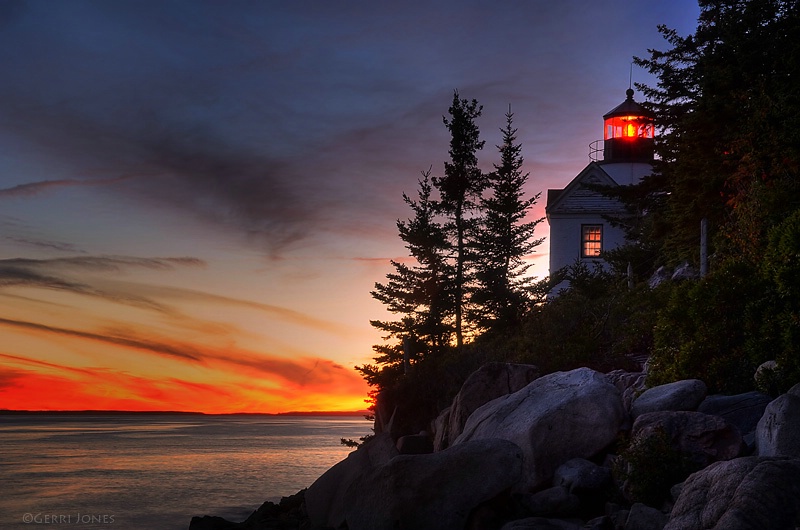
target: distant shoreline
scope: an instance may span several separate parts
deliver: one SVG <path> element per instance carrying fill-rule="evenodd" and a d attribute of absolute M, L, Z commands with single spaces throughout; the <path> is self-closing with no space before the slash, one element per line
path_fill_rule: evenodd
<path fill-rule="evenodd" d="M 369 414 L 369 411 L 298 411 L 278 413 L 209 413 L 185 411 L 136 411 L 114 410 L 18 410 L 0 409 L 0 416 L 39 416 L 48 415 L 71 416 L 103 416 L 126 415 L 134 416 L 153 415 L 164 416 L 169 415 L 213 417 L 218 416 L 267 416 L 271 417 L 296 416 L 327 416 L 340 417 L 363 416 Z"/>

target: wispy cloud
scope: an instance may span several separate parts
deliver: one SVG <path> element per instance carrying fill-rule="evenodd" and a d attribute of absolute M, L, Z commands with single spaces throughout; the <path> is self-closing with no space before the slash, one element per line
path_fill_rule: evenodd
<path fill-rule="evenodd" d="M 139 293 L 165 300 L 225 305 L 252 309 L 263 312 L 282 321 L 307 328 L 321 331 L 346 338 L 353 331 L 346 325 L 314 317 L 304 312 L 299 311 L 276 305 L 220 295 L 196 290 L 168 286 L 134 285 L 115 282 L 126 290 L 135 289 Z"/>
<path fill-rule="evenodd" d="M 296 387 L 327 385 L 339 380 L 360 380 L 354 371 L 329 360 L 309 357 L 288 359 L 283 357 L 261 354 L 234 348 L 216 349 L 180 341 L 175 341 L 166 339 L 156 340 L 139 336 L 131 331 L 124 331 L 121 327 L 115 330 L 97 331 L 89 331 L 67 328 L 20 320 L 0 318 L 0 325 L 28 331 L 91 341 L 138 351 L 196 365 L 209 366 L 213 365 L 220 369 L 226 369 L 236 373 L 278 377 L 284 384 L 288 383 Z"/>
<path fill-rule="evenodd" d="M 0 260 L 0 287 L 17 286 L 34 287 L 58 290 L 162 312 L 170 312 L 169 308 L 153 299 L 130 292 L 117 291 L 113 292 L 91 285 L 87 279 L 79 280 L 66 273 L 73 272 L 83 272 L 106 273 L 117 272 L 129 268 L 141 268 L 157 270 L 172 270 L 179 266 L 201 267 L 206 264 L 201 260 L 189 257 L 165 258 L 145 258 L 114 256 L 77 256 L 79 257 L 55 258 L 42 260 L 22 258 Z"/>
<path fill-rule="evenodd" d="M 214 305 L 244 308 L 262 312 L 278 320 L 310 330 L 320 331 L 339 337 L 349 337 L 354 331 L 346 325 L 315 317 L 306 313 L 277 305 L 166 285 L 157 285 L 119 280 L 116 273 L 134 269 L 146 269 L 168 272 L 187 267 L 206 267 L 206 263 L 198 258 L 188 257 L 146 258 L 127 256 L 73 256 L 62 258 L 40 259 L 17 258 L 0 260 L 0 294 L 3 287 L 29 287 L 56 290 L 158 312 L 170 317 L 173 325 L 207 332 L 221 329 L 223 324 L 205 322 L 185 315 L 178 308 L 179 304 Z"/>
<path fill-rule="evenodd" d="M 35 238 L 24 237 L 6 236 L 6 240 L 19 244 L 46 250 L 52 250 L 66 253 L 77 254 L 86 253 L 86 251 L 81 249 L 76 245 L 72 243 L 39 239 Z"/>
<path fill-rule="evenodd" d="M 0 325 L 49 334 L 60 335 L 110 344 L 184 360 L 199 362 L 204 358 L 196 349 L 186 346 L 179 346 L 143 339 L 84 331 L 48 325 L 34 322 L 0 318 Z"/>
<path fill-rule="evenodd" d="M 28 197 L 37 195 L 56 188 L 83 186 L 98 186 L 116 183 L 127 180 L 130 176 L 121 176 L 108 179 L 92 179 L 88 180 L 72 179 L 48 180 L 21 184 L 0 190 L 0 199 L 14 197 Z"/>

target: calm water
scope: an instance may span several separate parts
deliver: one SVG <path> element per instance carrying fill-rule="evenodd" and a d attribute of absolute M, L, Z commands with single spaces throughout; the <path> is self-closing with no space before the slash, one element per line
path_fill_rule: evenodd
<path fill-rule="evenodd" d="M 275 501 L 306 487 L 328 468 L 348 455 L 350 450 L 339 443 L 340 437 L 356 439 L 370 431 L 370 423 L 360 417 L 119 415 L 115 416 L 20 416 L 0 415 L 0 529 L 36 528 L 187 529 L 192 515 L 217 515 L 241 521 L 266 500 Z"/>

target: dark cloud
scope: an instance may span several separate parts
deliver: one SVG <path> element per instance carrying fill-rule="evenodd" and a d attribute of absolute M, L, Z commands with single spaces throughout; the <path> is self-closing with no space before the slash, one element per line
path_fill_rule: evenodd
<path fill-rule="evenodd" d="M 16 197 L 23 196 L 34 196 L 54 188 L 78 186 L 95 186 L 119 182 L 130 177 L 123 176 L 111 179 L 98 179 L 88 180 L 68 179 L 34 182 L 16 185 L 9 188 L 0 189 L 0 198 Z"/>
<path fill-rule="evenodd" d="M 209 363 L 226 365 L 234 371 L 250 374 L 260 374 L 276 376 L 295 385 L 301 386 L 312 385 L 325 385 L 342 378 L 349 379 L 357 378 L 353 372 L 330 360 L 309 358 L 291 359 L 276 356 L 258 355 L 245 351 L 221 351 L 178 341 L 144 339 L 133 332 L 121 329 L 98 332 L 86 331 L 14 319 L 0 318 L 0 325 L 34 332 L 75 338 L 127 348 L 174 359 L 192 364 L 208 365 Z"/>
<path fill-rule="evenodd" d="M 0 287 L 17 286 L 32 287 L 59 290 L 167 313 L 174 312 L 166 306 L 148 297 L 121 291 L 111 291 L 93 286 L 87 277 L 80 281 L 71 278 L 70 272 L 84 272 L 107 273 L 117 272 L 130 268 L 142 268 L 158 270 L 172 270 L 177 267 L 204 266 L 204 262 L 196 258 L 187 257 L 167 258 L 145 258 L 114 256 L 77 256 L 78 257 L 44 259 L 44 260 L 19 258 L 0 260 Z"/>
<path fill-rule="evenodd" d="M 6 72 L 1 89 L 0 129 L 28 144 L 43 157 L 71 168 L 66 176 L 8 186 L 0 196 L 21 196 L 66 186 L 105 183 L 101 191 L 161 204 L 221 227 L 246 234 L 275 253 L 312 235 L 355 227 L 398 208 L 402 179 L 414 186 L 418 169 L 441 165 L 447 154 L 441 115 L 445 113 L 454 88 L 487 104 L 486 130 L 493 144 L 508 102 L 519 108 L 518 120 L 539 124 L 534 134 L 522 139 L 535 154 L 528 160 L 549 157 L 550 141 L 576 142 L 582 150 L 586 141 L 563 128 L 601 113 L 594 96 L 608 86 L 622 86 L 618 93 L 604 95 L 612 106 L 621 98 L 626 76 L 612 82 L 607 60 L 618 60 L 625 74 L 630 56 L 644 50 L 628 48 L 655 30 L 656 20 L 643 25 L 646 10 L 622 1 L 588 5 L 579 1 L 531 2 L 504 9 L 479 0 L 458 6 L 415 2 L 395 6 L 356 2 L 340 5 L 294 3 L 142 2 L 116 1 L 4 3 L 6 30 L 0 36 L 0 71 Z M 494 153 L 486 152 L 489 167 Z"/>
<path fill-rule="evenodd" d="M 61 335 L 105 343 L 158 354 L 179 359 L 191 361 L 201 361 L 202 355 L 191 347 L 179 347 L 150 340 L 83 331 L 31 322 L 11 319 L 0 318 L 1 325 L 50 334 Z"/>
<path fill-rule="evenodd" d="M 0 357 L 6 360 L 14 363 L 47 368 L 53 368 L 62 371 L 66 371 L 81 375 L 93 375 L 97 372 L 92 369 L 72 367 L 60 364 L 52 363 L 45 361 L 15 355 L 3 354 L 0 353 Z"/>
<path fill-rule="evenodd" d="M 353 331 L 346 326 L 311 316 L 306 313 L 280 306 L 214 294 L 201 291 L 162 285 L 155 286 L 141 283 L 127 283 L 117 279 L 98 282 L 94 274 L 108 275 L 138 268 L 163 271 L 169 271 L 189 267 L 205 267 L 205 261 L 191 257 L 143 258 L 127 256 L 74 256 L 62 258 L 39 259 L 17 258 L 0 260 L 0 288 L 13 286 L 30 287 L 58 290 L 160 312 L 173 317 L 176 323 L 199 329 L 208 329 L 219 324 L 199 322 L 182 314 L 171 305 L 164 303 L 175 301 L 196 304 L 213 304 L 243 307 L 263 312 L 284 322 L 346 338 Z"/>
<path fill-rule="evenodd" d="M 85 253 L 85 251 L 77 247 L 75 244 L 64 242 L 46 240 L 30 238 L 7 236 L 6 240 L 26 246 L 34 247 L 47 250 L 53 250 L 61 252 L 74 254 Z"/>
<path fill-rule="evenodd" d="M 23 373 L 17 370 L 13 370 L 0 367 L 0 391 L 1 391 L 7 388 L 16 386 L 17 382 L 23 375 Z"/>
<path fill-rule="evenodd" d="M 0 260 L 0 267 L 6 267 L 39 270 L 45 269 L 67 269 L 87 271 L 114 272 L 129 268 L 142 268 L 160 270 L 170 270 L 178 266 L 186 266 L 201 267 L 205 266 L 205 262 L 199 258 L 188 257 L 144 258 L 128 256 L 76 256 L 72 257 L 43 259 L 16 258 Z"/>

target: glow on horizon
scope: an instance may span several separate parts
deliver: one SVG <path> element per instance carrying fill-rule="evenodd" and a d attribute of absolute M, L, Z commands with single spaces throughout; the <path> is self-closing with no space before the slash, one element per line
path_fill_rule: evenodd
<path fill-rule="evenodd" d="M 365 409 L 366 384 L 355 371 L 315 352 L 316 343 L 338 344 L 363 341 L 358 329 L 287 308 L 185 288 L 177 278 L 168 287 L 145 283 L 155 267 L 162 273 L 201 267 L 198 263 L 184 260 L 133 260 L 122 258 L 76 257 L 64 259 L 0 261 L 0 273 L 7 281 L 16 276 L 17 285 L 4 287 L 0 294 L 6 308 L 0 320 L 4 340 L 0 352 L 0 408 L 35 410 L 174 410 L 212 413 L 312 411 L 355 411 Z M 306 340 L 284 343 L 279 333 L 293 330 L 306 336 Z M 183 281 L 195 282 L 191 273 Z M 264 344 L 277 344 L 272 352 Z"/>

